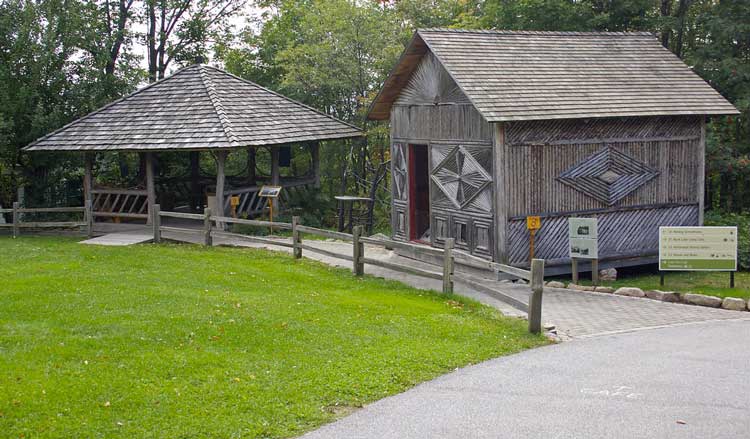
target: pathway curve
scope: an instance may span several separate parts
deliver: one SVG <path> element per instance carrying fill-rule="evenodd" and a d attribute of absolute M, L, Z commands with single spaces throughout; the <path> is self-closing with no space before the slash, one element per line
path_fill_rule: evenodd
<path fill-rule="evenodd" d="M 706 321 L 723 320 L 750 319 L 750 313 L 662 302 L 648 299 L 619 296 L 608 294 L 575 291 L 545 287 L 543 301 L 543 322 L 554 324 L 560 336 L 564 339 L 585 337 Z M 416 288 L 442 290 L 442 282 L 373 266 L 366 265 L 364 270 L 367 274 L 403 282 Z M 525 316 L 525 314 L 496 298 L 469 288 L 459 282 L 455 287 L 455 292 L 494 307 L 509 316 Z M 400 256 L 381 247 L 368 245 L 365 250 L 367 257 L 386 260 L 393 263 L 406 264 L 435 270 L 434 266 Z M 528 302 L 529 287 L 525 285 L 485 280 L 486 284 L 524 302 Z M 337 241 L 306 240 L 305 244 L 319 247 L 342 254 L 351 254 L 351 244 Z M 252 247 L 291 252 L 291 249 L 247 242 L 243 240 L 230 238 L 214 238 L 214 244 Z M 336 266 L 351 268 L 351 262 L 307 251 L 303 251 L 305 257 Z M 198 234 L 179 234 L 172 232 L 164 232 L 163 237 L 186 241 L 201 242 L 202 236 Z"/>
<path fill-rule="evenodd" d="M 750 430 L 750 382 L 747 378 L 747 366 L 750 362 L 750 321 L 720 321 L 574 340 L 492 360 L 463 369 L 417 386 L 409 391 L 375 402 L 347 417 L 305 435 L 302 439 L 519 438 L 641 438 L 645 439 L 692 438 L 747 438 Z"/>

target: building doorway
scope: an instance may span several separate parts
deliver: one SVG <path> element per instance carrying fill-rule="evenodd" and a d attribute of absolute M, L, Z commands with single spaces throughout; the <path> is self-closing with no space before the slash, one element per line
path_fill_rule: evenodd
<path fill-rule="evenodd" d="M 430 210 L 429 187 L 429 168 L 428 149 L 427 145 L 409 145 L 409 240 L 430 243 Z"/>

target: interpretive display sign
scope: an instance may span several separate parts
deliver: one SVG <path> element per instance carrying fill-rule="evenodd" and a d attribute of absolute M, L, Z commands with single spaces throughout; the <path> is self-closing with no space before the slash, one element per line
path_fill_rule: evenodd
<path fill-rule="evenodd" d="M 716 227 L 703 226 L 705 227 L 659 227 L 659 270 L 664 271 L 737 271 L 737 227 L 714 226 Z"/>
<path fill-rule="evenodd" d="M 569 218 L 569 256 L 573 258 L 594 259 L 598 259 L 598 241 L 597 218 Z"/>

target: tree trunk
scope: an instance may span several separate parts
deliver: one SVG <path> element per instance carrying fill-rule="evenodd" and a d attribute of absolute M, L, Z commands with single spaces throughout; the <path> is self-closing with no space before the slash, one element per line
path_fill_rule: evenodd
<path fill-rule="evenodd" d="M 667 23 L 662 24 L 661 41 L 662 45 L 666 48 L 669 48 L 669 44 L 672 31 L 671 26 Z M 660 9 L 661 17 L 664 19 L 671 16 L 671 12 L 672 0 L 661 0 L 661 5 Z"/>
<path fill-rule="evenodd" d="M 677 16 L 677 33 L 675 43 L 674 52 L 680 59 L 683 55 L 683 40 L 685 29 L 685 24 L 687 12 L 691 2 L 691 0 L 680 0 L 678 5 Z"/>

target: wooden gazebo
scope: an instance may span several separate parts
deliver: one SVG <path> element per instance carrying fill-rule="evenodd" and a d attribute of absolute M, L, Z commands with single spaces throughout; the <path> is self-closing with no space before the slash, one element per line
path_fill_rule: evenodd
<path fill-rule="evenodd" d="M 92 201 L 96 217 L 148 219 L 157 197 L 154 180 L 154 155 L 163 152 L 190 152 L 193 170 L 191 188 L 197 191 L 196 173 L 200 153 L 213 153 L 216 160 L 215 207 L 228 211 L 231 195 L 240 197 L 238 213 L 254 214 L 262 210 L 265 201 L 256 196 L 261 185 L 252 178 L 242 187 L 226 187 L 225 162 L 230 151 L 243 148 L 248 150 L 247 160 L 254 171 L 256 148 L 269 148 L 271 160 L 270 179 L 267 183 L 288 188 L 306 185 L 319 185 L 319 141 L 360 137 L 360 129 L 251 82 L 210 66 L 196 64 L 180 70 L 169 77 L 145 87 L 81 118 L 37 140 L 26 147 L 25 151 L 79 151 L 85 154 L 84 199 Z M 138 152 L 145 163 L 145 187 L 122 189 L 95 187 L 92 172 L 95 154 L 113 151 Z M 303 145 L 310 150 L 312 165 L 308 175 L 296 178 L 282 179 L 280 169 L 280 155 L 291 145 Z"/>

